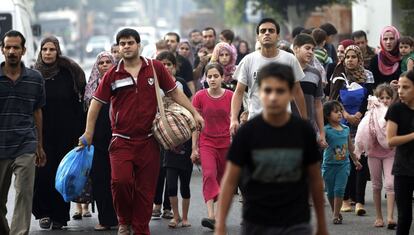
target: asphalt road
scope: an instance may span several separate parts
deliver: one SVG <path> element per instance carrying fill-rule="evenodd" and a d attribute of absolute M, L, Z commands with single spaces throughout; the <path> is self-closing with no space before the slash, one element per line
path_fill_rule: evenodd
<path fill-rule="evenodd" d="M 191 184 L 191 190 L 192 196 L 189 215 L 192 226 L 188 228 L 169 229 L 167 225 L 168 221 L 164 219 L 152 220 L 150 224 L 151 234 L 156 235 L 172 234 L 189 235 L 199 235 L 212 234 L 211 230 L 201 227 L 200 223 L 202 218 L 206 216 L 206 208 L 202 196 L 202 192 L 201 173 L 195 168 Z M 375 228 L 372 226 L 375 219 L 375 212 L 373 206 L 371 185 L 369 181 L 366 192 L 366 205 L 367 215 L 361 217 L 357 216 L 352 213 L 343 213 L 344 221 L 343 225 L 333 225 L 331 222 L 331 215 L 329 206 L 325 204 L 325 210 L 330 234 L 341 235 L 388 235 L 395 234 L 395 231 L 391 231 L 384 228 Z M 115 230 L 103 232 L 94 232 L 93 228 L 97 222 L 97 214 L 95 213 L 92 218 L 85 218 L 81 221 L 70 221 L 67 228 L 62 231 L 46 231 L 40 229 L 36 220 L 32 217 L 31 231 L 31 235 L 63 234 L 90 234 L 113 235 L 117 234 Z M 235 197 L 228 221 L 229 234 L 240 234 L 241 226 L 241 204 L 238 197 Z M 9 212 L 7 216 L 10 222 L 11 215 L 13 210 L 14 197 L 15 193 L 12 185 L 7 206 Z M 385 200 L 383 200 L 383 208 L 385 208 Z M 410 234 L 414 234 L 414 227 Z M 73 204 L 71 214 L 73 214 Z M 383 212 L 385 217 L 385 210 Z"/>

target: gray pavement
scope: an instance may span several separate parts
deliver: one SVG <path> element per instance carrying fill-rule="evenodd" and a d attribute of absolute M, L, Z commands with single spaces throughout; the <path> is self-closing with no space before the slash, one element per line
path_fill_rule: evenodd
<path fill-rule="evenodd" d="M 192 196 L 189 216 L 192 227 L 186 228 L 169 229 L 167 225 L 168 221 L 164 219 L 152 220 L 150 224 L 151 233 L 154 235 L 163 234 L 198 235 L 213 234 L 209 229 L 201 227 L 200 222 L 202 218 L 206 216 L 206 208 L 202 196 L 202 192 L 201 173 L 195 168 L 191 184 Z M 329 206 L 325 204 L 325 210 L 330 234 L 347 235 L 388 235 L 395 234 L 395 231 L 391 231 L 384 228 L 375 228 L 372 226 L 375 219 L 375 212 L 373 206 L 371 185 L 369 181 L 366 192 L 366 203 L 367 215 L 359 217 L 351 213 L 343 213 L 344 221 L 343 225 L 333 225 L 331 222 L 331 215 Z M 93 228 L 97 222 L 97 215 L 95 212 L 92 218 L 85 218 L 81 221 L 70 221 L 67 228 L 62 231 L 46 231 L 40 229 L 36 220 L 32 217 L 31 231 L 31 235 L 63 234 L 89 234 L 116 235 L 116 230 L 101 232 L 94 232 Z M 229 234 L 240 234 L 241 229 L 240 225 L 241 219 L 241 205 L 238 200 L 239 198 L 235 197 L 228 221 Z M 12 185 L 7 206 L 9 211 L 7 218 L 10 220 L 13 209 L 14 197 L 14 191 Z M 75 207 L 72 205 L 71 216 Z M 385 200 L 383 200 L 383 208 L 385 208 Z M 413 228 L 410 234 L 414 234 L 414 228 Z M 383 212 L 385 217 L 385 210 Z"/>

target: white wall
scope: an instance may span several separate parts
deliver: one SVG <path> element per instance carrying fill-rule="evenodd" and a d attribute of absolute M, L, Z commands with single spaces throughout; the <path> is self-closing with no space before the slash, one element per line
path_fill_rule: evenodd
<path fill-rule="evenodd" d="M 392 0 L 360 0 L 352 4 L 352 27 L 353 31 L 360 30 L 364 30 L 367 34 L 368 42 L 370 46 L 375 47 L 379 46 L 379 39 L 382 28 L 389 25 L 392 25 Z"/>

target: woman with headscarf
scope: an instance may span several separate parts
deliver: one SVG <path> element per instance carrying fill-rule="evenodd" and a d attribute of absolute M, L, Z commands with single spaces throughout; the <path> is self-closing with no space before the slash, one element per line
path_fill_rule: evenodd
<path fill-rule="evenodd" d="M 250 53 L 250 51 L 249 47 L 248 42 L 244 40 L 240 40 L 240 41 L 237 47 L 237 54 L 236 65 L 238 65 L 243 58 L 248 54 Z"/>
<path fill-rule="evenodd" d="M 194 55 L 192 52 L 191 45 L 189 41 L 184 39 L 185 40 L 181 40 L 180 44 L 179 42 L 177 48 L 177 53 L 182 56 L 186 58 L 190 63 L 192 66 L 193 68 L 194 66 L 194 59 L 195 61 Z"/>
<path fill-rule="evenodd" d="M 94 148 L 94 157 L 90 176 L 92 181 L 92 194 L 97 206 L 98 212 L 98 219 L 99 223 L 94 227 L 95 231 L 100 231 L 109 230 L 112 226 L 116 226 L 118 223 L 117 217 L 114 209 L 111 188 L 111 169 L 108 149 L 112 136 L 111 125 L 109 115 L 109 104 L 103 105 L 96 122 L 95 132 L 93 142 Z M 87 106 L 89 106 L 94 93 L 98 86 L 100 81 L 106 72 L 112 68 L 116 64 L 115 59 L 110 52 L 105 52 L 98 53 L 96 61 L 93 66 L 91 72 L 85 91 L 85 95 L 84 99 Z"/>
<path fill-rule="evenodd" d="M 364 69 L 362 52 L 358 46 L 354 45 L 350 45 L 345 49 L 343 61 L 336 67 L 332 77 L 332 83 L 330 95 L 330 99 L 340 101 L 344 107 L 343 115 L 344 119 L 343 121 L 350 129 L 350 135 L 353 142 L 358 126 L 367 109 L 367 101 L 370 85 L 374 82 L 371 71 Z M 356 167 L 351 160 L 351 168 L 345 192 L 343 205 L 341 209 L 342 212 L 348 212 L 352 210 L 351 205 L 351 200 L 356 203 L 355 209 L 355 213 L 360 216 L 365 214 L 366 212 L 364 208 L 365 200 L 365 190 L 369 172 L 366 156 L 362 155 L 360 156 L 360 162 L 363 167 L 360 171 L 356 171 Z"/>
<path fill-rule="evenodd" d="M 78 138 L 83 132 L 86 116 L 83 98 L 86 81 L 84 73 L 80 66 L 70 59 L 62 55 L 57 37 L 50 36 L 42 40 L 41 45 L 41 49 L 34 67 L 41 73 L 45 80 L 46 104 L 43 108 L 43 147 L 46 153 L 48 160 L 45 167 L 36 169 L 36 173 L 32 211 L 42 229 L 60 229 L 68 223 L 69 219 L 70 203 L 65 202 L 63 198 L 55 188 L 55 177 L 58 166 L 63 157 L 78 144 Z"/>
<path fill-rule="evenodd" d="M 400 33 L 395 27 L 391 26 L 386 26 L 382 31 L 380 37 L 380 43 L 381 49 L 378 54 L 373 57 L 370 64 L 369 69 L 373 74 L 375 81 L 373 89 L 375 89 L 377 85 L 384 83 L 390 83 L 393 88 L 396 89 L 398 80 L 401 73 L 401 57 L 399 51 L 399 45 Z"/>
<path fill-rule="evenodd" d="M 224 42 L 217 43 L 213 51 L 210 63 L 218 63 L 223 67 L 224 71 L 224 80 L 223 85 L 227 88 L 234 91 L 236 83 L 237 82 L 233 80 L 233 74 L 236 68 L 235 63 L 236 63 L 237 55 L 229 44 Z"/>

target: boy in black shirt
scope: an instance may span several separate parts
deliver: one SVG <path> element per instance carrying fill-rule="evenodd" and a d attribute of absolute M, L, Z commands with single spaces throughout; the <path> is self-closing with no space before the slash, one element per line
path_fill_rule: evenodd
<path fill-rule="evenodd" d="M 294 83 L 293 71 L 289 66 L 273 63 L 262 67 L 258 74 L 259 96 L 263 105 L 263 113 L 242 126 L 234 138 L 228 154 L 228 162 L 222 184 L 222 190 L 219 197 L 218 213 L 215 231 L 216 235 L 226 234 L 226 227 L 225 222 L 231 203 L 234 191 L 240 179 L 245 189 L 245 203 L 243 209 L 243 234 L 247 235 L 284 234 L 307 235 L 313 233 L 310 224 L 310 211 L 308 203 L 309 187 L 313 198 L 317 221 L 317 234 L 327 234 L 324 211 L 323 185 L 320 170 L 320 155 L 314 131 L 310 124 L 290 114 L 286 109 L 292 99 L 292 90 Z"/>

